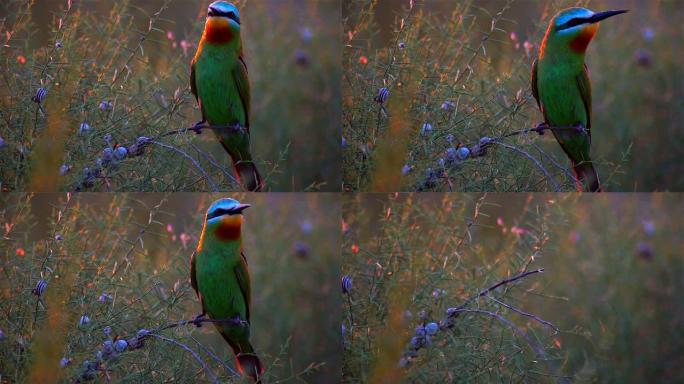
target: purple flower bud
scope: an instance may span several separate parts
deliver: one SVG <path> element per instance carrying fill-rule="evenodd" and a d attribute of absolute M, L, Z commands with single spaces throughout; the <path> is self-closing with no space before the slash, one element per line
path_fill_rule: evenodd
<path fill-rule="evenodd" d="M 98 301 L 99 302 L 104 302 L 108 300 L 113 300 L 113 296 L 107 293 L 108 292 L 104 292 L 99 296 Z"/>
<path fill-rule="evenodd" d="M 61 235 L 62 234 L 56 234 L 54 238 L 55 238 L 55 241 L 62 241 L 63 239 Z"/>
<path fill-rule="evenodd" d="M 116 352 L 120 353 L 124 351 L 125 351 L 128 346 L 128 344 L 126 340 L 120 339 L 114 343 L 114 348 Z"/>
<path fill-rule="evenodd" d="M 453 134 L 449 134 L 446 136 L 446 140 L 448 143 L 452 143 L 455 139 L 454 135 Z"/>
<path fill-rule="evenodd" d="M 406 46 L 404 42 L 400 42 L 399 41 L 398 46 L 400 49 L 405 49 Z"/>
<path fill-rule="evenodd" d="M 429 323 L 425 326 L 425 331 L 426 331 L 428 335 L 434 335 L 438 332 L 439 328 L 438 324 L 433 322 Z"/>
<path fill-rule="evenodd" d="M 45 292 L 48 284 L 46 280 L 40 279 L 37 283 L 35 287 L 32 291 L 33 294 L 37 296 L 42 296 Z"/>
<path fill-rule="evenodd" d="M 114 159 L 118 161 L 120 161 L 124 159 L 127 156 L 128 152 L 125 146 L 118 146 L 114 151 Z"/>
<path fill-rule="evenodd" d="M 347 146 L 347 142 L 345 138 L 343 137 L 342 136 L 341 142 L 341 146 L 342 148 L 346 148 Z"/>
<path fill-rule="evenodd" d="M 352 289 L 352 279 L 350 276 L 346 275 L 342 277 L 341 285 L 341 289 L 343 294 L 348 294 Z"/>
<path fill-rule="evenodd" d="M 389 95 L 389 91 L 387 88 L 383 87 L 378 90 L 378 95 L 374 98 L 375 102 L 382 104 L 386 103 L 388 99 Z"/>
<path fill-rule="evenodd" d="M 422 346 L 423 344 L 423 338 L 416 337 L 412 337 L 411 341 L 411 345 L 413 345 L 413 347 L 418 348 Z"/>
<path fill-rule="evenodd" d="M 488 137 L 482 137 L 479 142 L 481 146 L 488 144 L 492 141 L 492 139 Z"/>
<path fill-rule="evenodd" d="M 64 175 L 68 174 L 71 169 L 71 166 L 67 165 L 68 164 L 64 164 L 60 166 L 59 171 L 59 172 L 61 176 L 66 176 Z"/>
<path fill-rule="evenodd" d="M 645 40 L 649 42 L 653 40 L 655 36 L 655 33 L 653 29 L 649 27 L 647 27 L 642 30 L 642 35 Z"/>
<path fill-rule="evenodd" d="M 56 41 L 55 46 L 56 49 L 61 49 L 63 46 L 61 42 L 62 41 Z"/>
<path fill-rule="evenodd" d="M 443 102 L 441 106 L 441 109 L 444 110 L 449 110 L 455 107 L 455 105 L 453 102 L 446 100 L 448 101 Z"/>
<path fill-rule="evenodd" d="M 415 336 L 419 337 L 423 337 L 426 335 L 426 331 L 424 327 L 422 326 L 417 326 L 415 330 Z"/>
<path fill-rule="evenodd" d="M 85 122 L 83 122 L 79 127 L 79 134 L 85 134 L 90 131 L 91 128 L 89 124 Z"/>
<path fill-rule="evenodd" d="M 462 147 L 457 150 L 457 157 L 459 160 L 463 160 L 467 159 L 470 155 L 470 150 L 466 147 Z"/>
<path fill-rule="evenodd" d="M 90 318 L 86 315 L 82 315 L 80 318 L 79 322 L 79 326 L 82 327 L 86 326 L 90 321 Z"/>
<path fill-rule="evenodd" d="M 109 326 L 107 326 L 103 328 L 103 333 L 107 336 L 109 336 L 111 334 L 112 330 L 113 329 Z"/>
<path fill-rule="evenodd" d="M 439 167 L 441 168 L 445 168 L 446 164 L 446 160 L 443 158 L 439 158 L 437 162 Z"/>
<path fill-rule="evenodd" d="M 60 367 L 64 368 L 64 367 L 68 366 L 71 362 L 71 359 L 69 358 L 63 357 L 60 361 Z"/>
<path fill-rule="evenodd" d="M 145 329 L 140 329 L 139 331 L 138 329 L 137 336 L 138 338 L 142 338 L 148 336 L 150 333 L 151 332 Z"/>
<path fill-rule="evenodd" d="M 32 101 L 39 104 L 43 102 L 44 101 L 46 97 L 47 91 L 45 88 L 41 87 L 40 86 L 33 97 L 32 96 Z"/>
<path fill-rule="evenodd" d="M 104 138 L 105 143 L 109 145 L 113 139 L 111 134 L 107 134 L 103 136 L 103 140 Z"/>
<path fill-rule="evenodd" d="M 300 29 L 300 37 L 302 40 L 303 41 L 307 43 L 311 41 L 313 37 L 313 33 L 311 29 L 308 27 L 304 27 Z"/>
<path fill-rule="evenodd" d="M 402 168 L 402 175 L 407 175 L 413 170 L 413 166 L 408 164 L 405 164 Z"/>
<path fill-rule="evenodd" d="M 111 102 L 104 100 L 99 104 L 99 109 L 103 111 L 108 110 L 113 108 L 113 104 Z"/>
<path fill-rule="evenodd" d="M 313 228 L 313 224 L 308 220 L 304 220 L 304 221 L 300 223 L 300 227 L 301 231 L 305 234 L 309 234 L 312 232 Z"/>
<path fill-rule="evenodd" d="M 421 134 L 422 136 L 426 136 L 431 132 L 433 128 L 431 124 L 426 122 L 427 123 L 424 123 L 421 129 Z"/>
<path fill-rule="evenodd" d="M 0 137 L 0 149 L 3 148 L 6 144 L 5 140 L 3 139 L 5 138 Z"/>
<path fill-rule="evenodd" d="M 642 222 L 644 232 L 649 236 L 653 236 L 655 232 L 656 229 L 654 221 L 650 220 L 649 220 Z"/>

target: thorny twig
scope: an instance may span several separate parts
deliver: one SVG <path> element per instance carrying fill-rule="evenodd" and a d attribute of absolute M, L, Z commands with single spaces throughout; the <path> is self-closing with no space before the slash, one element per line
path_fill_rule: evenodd
<path fill-rule="evenodd" d="M 400 361 L 400 366 L 406 366 L 410 364 L 412 359 L 416 358 L 419 350 L 425 347 L 430 343 L 430 339 L 439 331 L 445 331 L 454 327 L 456 318 L 463 312 L 474 312 L 492 315 L 506 324 L 515 328 L 516 333 L 521 333 L 534 349 L 537 354 L 543 355 L 543 349 L 540 350 L 539 346 L 529 340 L 526 334 L 502 316 L 494 313 L 482 310 L 474 310 L 466 308 L 471 304 L 480 298 L 486 296 L 490 298 L 489 294 L 498 288 L 515 282 L 534 274 L 541 273 L 545 269 L 537 269 L 523 272 L 511 277 L 498 282 L 482 290 L 469 298 L 459 306 L 447 309 L 446 314 L 443 318 L 430 329 L 422 325 L 416 328 L 415 336 L 414 336 L 404 352 Z M 529 317 L 547 326 L 549 326 L 558 332 L 558 328 L 552 325 L 551 323 L 531 314 L 528 314 L 509 305 L 503 306 L 516 312 Z M 503 305 L 499 300 L 493 300 Z"/>
<path fill-rule="evenodd" d="M 551 183 L 555 191 L 559 192 L 561 188 L 558 183 L 543 166 L 539 160 L 527 152 L 516 147 L 502 142 L 505 139 L 512 137 L 534 133 L 544 135 L 546 131 L 570 131 L 585 135 L 588 135 L 588 131 L 582 126 L 549 126 L 548 124 L 542 123 L 533 128 L 524 129 L 515 131 L 496 137 L 482 137 L 479 142 L 471 145 L 463 144 L 459 145 L 459 148 L 465 148 L 469 150 L 466 159 L 450 158 L 447 156 L 444 168 L 428 171 L 426 177 L 414 188 L 418 191 L 428 190 L 434 188 L 438 179 L 449 179 L 446 171 L 449 167 L 456 166 L 468 158 L 484 157 L 487 153 L 487 149 L 494 145 L 499 145 L 518 153 L 533 161 Z M 564 173 L 575 178 L 569 171 L 553 161 L 554 165 L 561 168 Z"/>
<path fill-rule="evenodd" d="M 221 131 L 227 133 L 246 133 L 246 128 L 238 124 L 232 125 L 219 125 L 197 124 L 195 126 L 177 129 L 164 132 L 150 138 L 143 136 L 138 137 L 134 142 L 120 144 L 116 147 L 123 147 L 127 149 L 127 157 L 137 157 L 143 155 L 147 147 L 154 144 L 174 151 L 189 159 L 207 181 L 213 191 L 218 191 L 219 189 L 215 182 L 209 177 L 207 172 L 203 169 L 197 160 L 185 152 L 169 144 L 160 142 L 159 140 L 166 137 L 173 136 L 189 132 L 200 134 L 205 130 Z M 97 158 L 92 167 L 84 167 L 83 177 L 69 189 L 73 191 L 80 191 L 91 188 L 94 184 L 97 178 L 102 178 L 103 170 L 119 163 L 125 159 L 118 160 L 118 161 L 101 156 Z M 220 167 L 214 162 L 210 161 L 211 164 L 220 169 L 223 174 L 229 174 L 226 170 Z"/>
<path fill-rule="evenodd" d="M 249 327 L 249 323 L 238 318 L 216 319 L 212 319 L 198 316 L 193 319 L 187 320 L 182 320 L 157 327 L 151 330 L 139 329 L 136 335 L 129 337 L 122 336 L 116 338 L 117 343 L 120 340 L 125 341 L 124 346 L 117 350 L 116 344 L 110 340 L 102 345 L 96 352 L 94 361 L 88 360 L 84 361 L 84 368 L 73 382 L 78 383 L 85 381 L 89 381 L 95 378 L 95 375 L 98 371 L 107 372 L 106 368 L 101 367 L 104 361 L 114 358 L 127 350 L 136 350 L 144 347 L 145 340 L 153 337 L 178 346 L 189 352 L 199 363 L 203 370 L 206 370 L 212 378 L 212 382 L 219 383 L 220 381 L 216 375 L 202 359 L 200 355 L 187 345 L 172 338 L 161 335 L 160 332 L 168 329 L 175 328 L 187 325 L 192 325 L 199 327 L 204 323 L 218 323 L 224 325 L 239 327 Z M 200 344 L 197 340 L 193 338 L 200 346 L 207 353 L 214 359 L 220 360 L 204 346 Z M 231 375 L 235 376 L 239 376 L 234 370 L 227 367 Z M 225 363 L 221 362 L 225 368 Z"/>

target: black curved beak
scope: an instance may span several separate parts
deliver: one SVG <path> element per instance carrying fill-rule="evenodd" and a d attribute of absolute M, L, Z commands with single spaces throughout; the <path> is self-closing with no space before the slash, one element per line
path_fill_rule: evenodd
<path fill-rule="evenodd" d="M 616 15 L 623 14 L 629 12 L 629 10 L 612 10 L 610 11 L 600 12 L 596 13 L 591 17 L 586 20 L 590 23 L 596 23 Z"/>
<path fill-rule="evenodd" d="M 252 206 L 249 204 L 240 204 L 230 209 L 230 213 L 233 214 L 241 214 L 243 210 L 247 209 L 248 208 Z"/>

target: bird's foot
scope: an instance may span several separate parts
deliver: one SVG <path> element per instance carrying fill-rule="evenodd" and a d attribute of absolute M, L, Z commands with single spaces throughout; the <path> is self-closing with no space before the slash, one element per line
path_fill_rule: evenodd
<path fill-rule="evenodd" d="M 242 318 L 238 315 L 237 315 L 229 320 L 231 320 L 231 325 L 238 327 L 245 327 L 249 325 L 250 324 L 246 321 L 241 319 Z"/>
<path fill-rule="evenodd" d="M 550 127 L 547 123 L 543 122 L 541 122 L 535 128 L 531 129 L 536 132 L 540 135 L 544 135 L 545 131 L 545 130 L 550 129 Z"/>
<path fill-rule="evenodd" d="M 198 328 L 202 326 L 202 322 L 205 318 L 206 313 L 200 313 L 202 314 L 198 314 L 194 319 L 189 322 L 193 324 Z"/>
<path fill-rule="evenodd" d="M 574 128 L 578 133 L 585 134 L 587 133 L 586 129 L 583 124 L 582 125 L 581 123 L 575 126 L 574 127 Z"/>
<path fill-rule="evenodd" d="M 202 129 L 207 127 L 207 123 L 205 119 L 194 124 L 192 128 L 189 129 L 193 131 L 197 134 L 201 134 L 202 130 Z"/>

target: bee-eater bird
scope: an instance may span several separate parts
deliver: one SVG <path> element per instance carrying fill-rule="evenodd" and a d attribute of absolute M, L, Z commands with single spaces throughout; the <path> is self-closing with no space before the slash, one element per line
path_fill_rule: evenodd
<path fill-rule="evenodd" d="M 597 192 L 601 190 L 599 178 L 590 156 L 592 100 L 591 84 L 587 67 L 584 61 L 587 47 L 597 32 L 599 21 L 628 11 L 624 10 L 609 11 L 596 13 L 586 8 L 569 8 L 558 13 L 553 19 L 548 27 L 540 49 L 538 58 L 533 63 L 531 84 L 532 92 L 544 117 L 544 124 L 548 125 L 572 164 L 578 189 L 586 191 Z"/>
<path fill-rule="evenodd" d="M 249 191 L 260 191 L 263 187 L 262 179 L 252 159 L 250 151 L 249 117 L 250 113 L 250 88 L 247 69 L 244 59 L 240 32 L 241 27 L 238 9 L 232 4 L 225 1 L 215 1 L 209 7 L 204 31 L 191 64 L 190 84 L 192 92 L 195 96 L 202 114 L 202 121 L 196 124 L 196 128 L 206 124 L 213 126 L 234 126 L 239 123 L 241 130 L 227 129 L 215 129 L 214 131 L 219 141 L 231 157 L 238 181 Z"/>
<path fill-rule="evenodd" d="M 226 198 L 215 201 L 209 208 L 205 216 L 204 225 L 197 248 L 191 258 L 191 283 L 200 300 L 202 307 L 202 314 L 198 315 L 197 320 L 206 315 L 215 320 L 219 319 L 228 321 L 214 322 L 215 327 L 232 349 L 236 357 L 238 370 L 244 375 L 251 377 L 255 382 L 259 382 L 264 369 L 250 342 L 250 309 L 251 291 L 247 260 L 243 251 L 241 232 L 243 217 L 242 212 L 251 205 L 242 204 L 233 199 Z"/>

